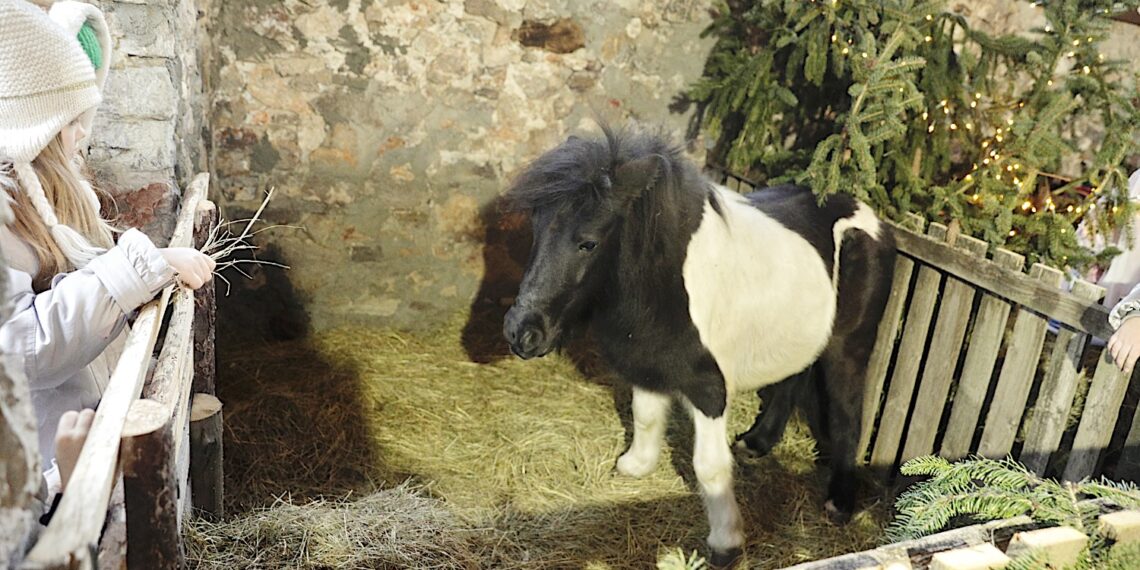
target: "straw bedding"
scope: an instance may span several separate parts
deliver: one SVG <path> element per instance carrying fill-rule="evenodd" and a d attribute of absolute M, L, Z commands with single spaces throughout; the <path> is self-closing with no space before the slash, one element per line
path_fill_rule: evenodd
<path fill-rule="evenodd" d="M 195 521 L 186 529 L 192 568 L 647 568 L 668 557 L 670 567 L 702 547 L 707 525 L 690 466 L 691 430 L 683 410 L 675 407 L 666 450 L 657 471 L 640 481 L 613 474 L 613 464 L 627 444 L 630 431 L 629 392 L 582 350 L 528 362 L 503 358 L 475 364 L 461 346 L 461 322 L 419 334 L 346 327 L 294 341 L 244 345 L 219 343 L 219 391 L 225 406 L 228 517 L 221 522 Z M 888 508 L 874 499 L 844 528 L 829 524 L 821 511 L 827 475 L 815 467 L 814 441 L 798 420 L 769 458 L 738 458 L 736 487 L 748 534 L 749 567 L 775 568 L 877 545 Z M 734 401 L 732 432 L 746 430 L 760 404 L 753 395 Z"/>

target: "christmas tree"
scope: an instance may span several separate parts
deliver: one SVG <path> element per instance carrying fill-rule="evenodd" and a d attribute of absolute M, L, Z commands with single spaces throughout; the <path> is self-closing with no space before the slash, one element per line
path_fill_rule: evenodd
<path fill-rule="evenodd" d="M 973 28 L 963 16 L 948 12 L 944 0 L 727 0 L 708 32 L 718 37 L 703 77 L 688 94 L 700 105 L 700 119 L 715 143 L 710 158 L 761 183 L 793 181 L 810 185 L 821 199 L 834 192 L 852 193 L 892 219 L 914 211 L 934 220 L 960 224 L 961 231 L 1026 255 L 1032 261 L 1081 267 L 1095 259 L 1078 241 L 1074 232 L 1079 222 L 1100 233 L 1124 225 L 1133 210 L 1127 199 L 1128 158 L 1140 133 L 1140 115 L 1135 78 L 1124 62 L 1110 60 L 1100 51 L 1113 15 L 1138 6 L 1140 1 L 1060 0 L 1037 2 L 1048 24 L 1025 35 L 991 35 Z M 1090 149 L 1080 143 L 1092 133 L 1095 142 Z"/>

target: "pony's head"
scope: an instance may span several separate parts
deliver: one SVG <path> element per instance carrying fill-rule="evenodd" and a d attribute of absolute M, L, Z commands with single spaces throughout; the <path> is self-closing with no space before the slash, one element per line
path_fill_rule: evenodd
<path fill-rule="evenodd" d="M 669 148 L 656 148 L 651 137 L 633 137 L 605 129 L 606 139 L 584 139 L 573 136 L 529 165 L 507 193 L 509 204 L 529 212 L 533 227 L 533 242 L 528 263 L 516 300 L 505 317 L 504 333 L 512 351 L 524 359 L 545 355 L 558 346 L 567 325 L 583 314 L 609 278 L 617 256 L 621 226 L 635 202 L 667 175 L 669 158 L 661 152 L 674 152 Z"/>

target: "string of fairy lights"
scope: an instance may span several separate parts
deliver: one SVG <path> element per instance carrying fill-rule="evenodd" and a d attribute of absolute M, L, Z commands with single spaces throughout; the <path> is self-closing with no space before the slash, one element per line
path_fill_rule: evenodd
<path fill-rule="evenodd" d="M 1000 182 L 1007 182 L 1018 195 L 1029 193 L 1034 189 L 1028 187 L 1036 177 L 1016 156 L 1003 154 L 1004 141 L 1014 136 L 1012 128 L 1015 122 L 1012 113 L 1025 107 L 1026 101 L 1017 101 L 1015 105 L 993 101 L 986 101 L 980 91 L 975 91 L 967 104 L 961 106 L 970 108 L 971 117 L 959 118 L 957 106 L 949 100 L 940 101 L 933 112 L 924 110 L 921 115 L 928 133 L 934 134 L 941 127 L 955 132 L 962 128 L 965 132 L 991 133 L 982 138 L 979 149 L 980 163 L 974 163 L 969 171 L 962 177 L 959 189 L 963 194 L 973 186 L 979 177 L 988 176 Z M 1021 202 L 1019 210 L 1027 214 L 1035 214 L 1041 209 L 1051 212 L 1057 212 L 1057 206 L 1051 194 L 1040 205 L 1028 197 Z M 1096 37 L 1090 36 L 1071 39 L 1072 49 L 1063 55 L 1071 60 L 1075 60 L 1082 45 L 1092 47 L 1096 42 Z M 845 43 L 838 53 L 848 57 L 855 50 L 853 40 L 843 38 L 837 31 L 830 36 L 832 44 Z M 1096 203 L 1090 201 L 1087 206 L 1070 204 L 1064 207 L 1063 212 L 1078 217 L 1097 208 Z M 987 125 L 976 116 L 984 109 L 1005 109 L 996 123 Z M 975 191 L 967 196 L 967 202 L 980 206 L 986 201 L 986 195 L 978 185 Z M 1089 75 L 1094 71 L 1090 65 L 1082 64 L 1077 68 L 1082 75 Z M 1050 24 L 1042 28 L 1047 35 L 1056 32 Z M 927 43 L 932 43 L 936 38 L 928 33 L 923 39 Z M 1106 62 L 1106 57 L 1102 52 L 1095 55 L 1099 62 Z M 928 14 L 923 18 L 928 22 L 934 23 L 935 15 Z M 1054 80 L 1050 78 L 1046 80 L 1046 87 L 1054 87 Z M 871 56 L 865 51 L 860 51 L 859 56 L 864 59 Z M 998 202 L 1005 202 L 1005 194 L 997 194 Z M 1010 237 L 1017 236 L 1017 229 L 1009 232 Z M 828 0 L 833 7 L 839 0 Z M 1067 228 L 1061 228 L 1061 233 L 1067 233 Z"/>

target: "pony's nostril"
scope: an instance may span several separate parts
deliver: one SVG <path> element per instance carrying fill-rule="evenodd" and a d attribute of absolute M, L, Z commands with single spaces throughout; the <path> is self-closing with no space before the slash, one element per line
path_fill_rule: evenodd
<path fill-rule="evenodd" d="M 532 349 L 538 345 L 541 339 L 541 335 L 537 329 L 529 328 L 521 335 L 521 338 L 519 344 L 527 349 Z"/>

